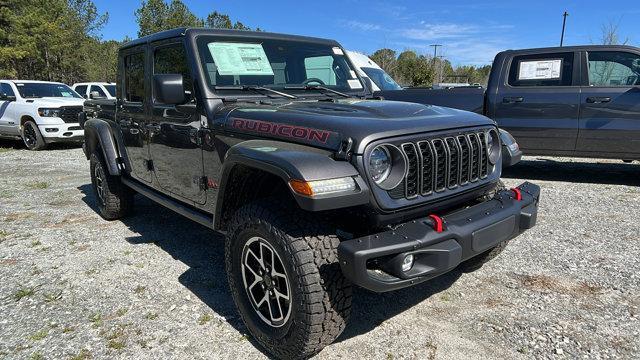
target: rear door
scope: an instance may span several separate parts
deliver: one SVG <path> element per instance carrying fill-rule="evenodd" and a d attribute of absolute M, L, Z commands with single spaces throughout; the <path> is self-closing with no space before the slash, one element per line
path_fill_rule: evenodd
<path fill-rule="evenodd" d="M 578 132 L 580 77 L 579 56 L 573 52 L 551 52 L 513 56 L 508 64 L 507 75 L 500 85 L 496 101 L 494 118 L 501 128 L 508 130 L 515 138 L 524 151 L 534 154 L 552 153 L 557 154 L 572 154 L 575 149 Z"/>
<path fill-rule="evenodd" d="M 203 204 L 206 200 L 204 188 L 200 185 L 204 174 L 200 133 L 201 126 L 199 114 L 182 112 L 174 105 L 160 103 L 152 95 L 152 117 L 148 125 L 151 156 L 154 164 L 154 172 L 160 188 L 165 192 L 170 193 L 180 200 Z M 181 40 L 171 40 L 160 43 L 155 43 L 151 47 L 153 74 L 181 74 L 183 78 L 185 97 L 188 101 L 194 101 L 192 76 L 188 66 L 185 48 Z"/>
<path fill-rule="evenodd" d="M 586 60 L 585 70 L 588 75 L 588 81 L 582 89 L 580 125 L 577 147 L 577 151 L 586 155 L 613 157 L 628 157 L 636 159 L 640 156 L 640 54 L 627 51 L 591 51 L 583 53 Z"/>
<path fill-rule="evenodd" d="M 0 134 L 13 136 L 20 135 L 18 124 L 15 113 L 16 101 L 10 101 L 6 99 L 0 98 Z M 0 96 L 4 95 L 16 98 L 15 97 L 16 95 L 14 90 L 9 82 L 0 82 Z"/>
<path fill-rule="evenodd" d="M 139 46 L 124 51 L 123 56 L 120 60 L 123 69 L 120 83 L 122 96 L 118 100 L 118 108 L 116 120 L 120 126 L 131 167 L 133 177 L 146 182 L 152 182 L 152 165 L 149 154 L 148 138 L 146 132 L 146 121 L 148 114 L 149 101 L 148 92 L 150 83 L 146 75 L 148 71 L 147 61 L 146 46 Z"/>

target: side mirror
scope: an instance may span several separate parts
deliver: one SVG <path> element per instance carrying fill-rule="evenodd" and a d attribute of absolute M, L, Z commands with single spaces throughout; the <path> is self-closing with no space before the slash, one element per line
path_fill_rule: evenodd
<path fill-rule="evenodd" d="M 16 100 L 16 97 L 14 96 L 10 96 L 4 93 L 1 93 L 0 96 L 0 100 L 3 101 L 7 101 L 11 102 Z"/>
<path fill-rule="evenodd" d="M 178 105 L 182 104 L 186 101 L 183 82 L 183 76 L 180 74 L 156 74 L 153 79 L 154 83 L 154 90 L 155 100 L 161 103 L 174 105 Z"/>
<path fill-rule="evenodd" d="M 104 98 L 103 95 L 102 97 L 98 91 L 92 91 L 91 93 L 90 91 L 89 98 L 92 99 L 99 99 Z"/>

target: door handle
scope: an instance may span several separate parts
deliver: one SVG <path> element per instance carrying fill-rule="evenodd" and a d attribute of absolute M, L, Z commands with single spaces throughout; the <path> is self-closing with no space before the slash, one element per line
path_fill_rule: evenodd
<path fill-rule="evenodd" d="M 136 135 L 140 133 L 140 130 L 136 128 L 130 128 L 129 131 L 131 134 Z"/>
<path fill-rule="evenodd" d="M 503 99 L 503 103 L 520 103 L 524 101 L 524 97 L 504 97 Z"/>
<path fill-rule="evenodd" d="M 587 103 L 607 103 L 611 101 L 611 97 L 588 97 L 586 100 Z"/>

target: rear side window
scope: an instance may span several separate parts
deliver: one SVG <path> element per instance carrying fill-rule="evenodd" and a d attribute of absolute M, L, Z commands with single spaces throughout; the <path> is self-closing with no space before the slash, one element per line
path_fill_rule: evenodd
<path fill-rule="evenodd" d="M 3 94 L 7 96 L 15 96 L 15 94 L 13 90 L 10 85 L 11 84 L 5 83 L 1 83 L 0 86 L 0 94 Z"/>
<path fill-rule="evenodd" d="M 181 74 L 183 77 L 184 90 L 188 98 L 191 93 L 192 87 L 192 80 L 187 62 L 185 50 L 183 44 L 175 44 L 156 49 L 154 53 L 154 74 Z"/>
<path fill-rule="evenodd" d="M 77 93 L 84 97 L 86 97 L 86 95 L 87 85 L 80 85 L 76 87 L 75 90 Z"/>
<path fill-rule="evenodd" d="M 515 56 L 510 64 L 508 84 L 512 86 L 527 86 L 532 87 L 555 86 L 571 86 L 573 79 L 573 64 L 574 54 L 570 52 L 568 53 L 553 53 Z"/>
<path fill-rule="evenodd" d="M 132 102 L 143 102 L 145 93 L 144 82 L 144 52 L 127 55 L 124 60 L 125 72 L 125 100 Z"/>
<path fill-rule="evenodd" d="M 100 97 L 107 97 L 107 96 L 103 90 L 102 91 L 101 87 L 94 85 L 92 85 L 89 93 L 96 92 L 98 93 Z"/>
<path fill-rule="evenodd" d="M 626 87 L 640 85 L 640 56 L 632 53 L 611 51 L 603 52 L 588 52 L 588 62 L 589 86 Z"/>

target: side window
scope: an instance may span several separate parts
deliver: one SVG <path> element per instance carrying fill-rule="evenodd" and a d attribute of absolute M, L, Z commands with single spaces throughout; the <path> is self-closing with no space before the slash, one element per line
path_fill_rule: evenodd
<path fill-rule="evenodd" d="M 632 53 L 610 51 L 606 52 L 591 52 L 587 53 L 588 59 L 589 86 L 620 86 L 624 87 L 640 85 L 640 56 Z"/>
<path fill-rule="evenodd" d="M 158 48 L 154 51 L 154 74 L 181 74 L 183 77 L 183 82 L 185 94 L 189 97 L 192 91 L 193 85 L 187 61 L 185 50 L 183 44 L 175 44 Z"/>
<path fill-rule="evenodd" d="M 90 94 L 95 91 L 96 92 L 98 92 L 99 96 L 102 97 L 107 97 L 107 96 L 104 91 L 103 91 L 101 87 L 94 85 L 93 84 L 90 88 L 89 94 Z"/>
<path fill-rule="evenodd" d="M 4 94 L 7 96 L 15 96 L 15 94 L 10 84 L 6 83 L 1 83 L 0 86 L 0 93 Z"/>
<path fill-rule="evenodd" d="M 144 82 L 144 53 L 141 52 L 128 55 L 124 58 L 125 76 L 124 82 L 125 88 L 125 100 L 131 102 L 143 102 L 145 93 Z"/>
<path fill-rule="evenodd" d="M 75 91 L 79 94 L 84 97 L 86 97 L 86 95 L 87 85 L 78 85 L 75 89 Z"/>
<path fill-rule="evenodd" d="M 531 87 L 556 86 L 571 86 L 573 79 L 573 66 L 574 52 L 567 53 L 553 53 L 515 56 L 512 61 L 509 71 L 508 83 L 512 86 L 527 86 Z"/>

